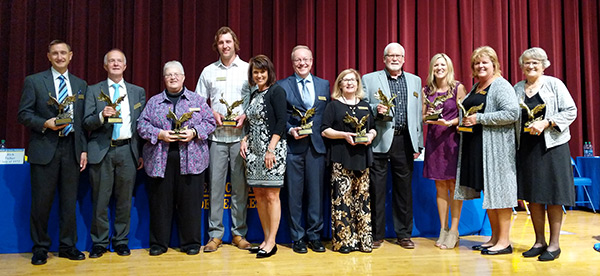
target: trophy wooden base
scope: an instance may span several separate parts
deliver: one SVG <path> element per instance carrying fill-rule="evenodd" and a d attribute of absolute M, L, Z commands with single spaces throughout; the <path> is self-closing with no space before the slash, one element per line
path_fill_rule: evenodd
<path fill-rule="evenodd" d="M 232 127 L 238 126 L 237 125 L 237 121 L 233 120 L 223 120 L 222 123 L 223 126 Z"/>
<path fill-rule="evenodd" d="M 308 135 L 312 134 L 312 129 L 310 128 L 308 129 L 301 129 L 298 131 L 298 135 Z"/>
<path fill-rule="evenodd" d="M 425 121 L 436 121 L 441 117 L 440 115 L 442 114 L 433 114 L 429 115 L 425 117 Z"/>
<path fill-rule="evenodd" d="M 69 117 L 65 118 L 57 119 L 55 121 L 55 125 L 58 126 L 59 126 L 72 123 L 72 119 Z"/>
<path fill-rule="evenodd" d="M 471 133 L 473 132 L 473 128 L 471 127 L 463 126 L 459 126 L 458 129 L 459 132 L 464 132 Z"/>
<path fill-rule="evenodd" d="M 378 113 L 376 117 L 378 120 L 386 122 L 394 120 L 392 116 L 380 114 Z"/>
<path fill-rule="evenodd" d="M 123 123 L 123 119 L 119 117 L 109 117 L 107 118 L 106 119 L 106 123 L 112 123 L 110 124 L 119 123 Z"/>
<path fill-rule="evenodd" d="M 354 142 L 357 143 L 361 143 L 368 142 L 368 137 L 366 136 L 357 136 L 353 137 Z"/>

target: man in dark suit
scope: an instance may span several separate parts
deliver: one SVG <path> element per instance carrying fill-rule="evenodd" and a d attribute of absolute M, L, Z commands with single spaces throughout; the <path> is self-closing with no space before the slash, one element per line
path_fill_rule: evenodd
<path fill-rule="evenodd" d="M 292 61 L 295 73 L 287 78 L 276 82 L 286 90 L 288 120 L 286 125 L 288 136 L 285 196 L 287 196 L 288 202 L 287 208 L 291 235 L 293 242 L 293 251 L 297 253 L 307 253 L 307 244 L 314 252 L 325 252 L 325 248 L 320 240 L 320 233 L 323 227 L 323 178 L 326 148 L 320 131 L 323 113 L 327 104 L 330 100 L 330 82 L 317 77 L 310 73 L 313 62 L 312 52 L 307 46 L 299 45 L 292 50 Z M 294 108 L 304 115 L 309 109 L 314 108 L 314 115 L 308 119 L 307 123 L 312 121 L 311 134 L 298 133 L 302 130 L 299 116 L 295 113 Z M 303 206 L 306 206 L 306 226 L 302 227 L 302 218 Z"/>
<path fill-rule="evenodd" d="M 142 169 L 143 161 L 139 155 L 140 147 L 137 131 L 137 120 L 145 106 L 146 98 L 145 90 L 138 86 L 125 82 L 123 78 L 123 73 L 126 68 L 126 57 L 121 50 L 113 49 L 104 56 L 104 68 L 108 73 L 107 79 L 89 87 L 85 107 L 84 128 L 90 132 L 90 139 L 88 145 L 88 155 L 90 167 L 90 179 L 92 186 L 93 215 L 91 229 L 91 237 L 94 244 L 88 257 L 93 258 L 101 257 L 109 245 L 109 235 L 108 206 L 111 196 L 115 198 L 115 222 L 112 238 L 113 249 L 119 255 L 124 256 L 131 255 L 128 246 L 128 237 L 130 226 L 130 217 L 131 201 L 136 175 L 136 169 Z M 120 97 L 122 101 L 115 107 L 111 107 L 107 100 L 114 104 Z M 100 100 L 101 93 L 111 99 Z M 117 122 L 113 122 L 115 117 L 120 118 Z"/>
<path fill-rule="evenodd" d="M 73 260 L 82 260 L 86 258 L 75 246 L 77 241 L 76 222 L 76 204 L 80 173 L 87 167 L 87 138 L 82 126 L 84 103 L 87 86 L 86 82 L 69 73 L 68 66 L 73 55 L 71 48 L 66 42 L 55 40 L 49 43 L 47 57 L 53 66 L 48 70 L 26 77 L 18 112 L 18 121 L 30 130 L 30 139 L 27 152 L 30 164 L 32 199 L 30 224 L 31 237 L 34 244 L 33 250 L 32 264 L 37 265 L 45 264 L 47 260 L 47 253 L 50 247 L 51 239 L 47 232 L 49 215 L 57 187 L 60 198 L 60 213 L 59 256 Z M 64 114 L 70 114 L 71 121 L 61 125 L 56 124 L 57 116 L 62 108 L 58 108 L 56 104 L 51 104 L 50 97 L 57 99 L 61 103 L 65 103 Z M 67 99 L 75 99 L 72 103 L 66 105 Z"/>
<path fill-rule="evenodd" d="M 373 236 L 373 248 L 377 248 L 382 245 L 385 234 L 385 205 L 388 165 L 389 161 L 392 174 L 392 203 L 394 227 L 397 237 L 397 244 L 407 249 L 413 249 L 415 245 L 411 239 L 413 225 L 412 194 L 411 184 L 413 167 L 413 160 L 418 157 L 423 146 L 422 124 L 421 79 L 417 76 L 403 70 L 403 65 L 405 61 L 405 50 L 399 43 L 391 43 L 385 46 L 383 60 L 386 69 L 363 75 L 363 88 L 376 118 L 376 129 L 378 134 L 373 142 L 374 162 L 370 170 L 370 188 Z M 395 96 L 392 107 L 381 104 L 377 94 L 380 89 L 388 99 Z M 391 116 L 390 120 L 385 120 L 387 113 Z"/>

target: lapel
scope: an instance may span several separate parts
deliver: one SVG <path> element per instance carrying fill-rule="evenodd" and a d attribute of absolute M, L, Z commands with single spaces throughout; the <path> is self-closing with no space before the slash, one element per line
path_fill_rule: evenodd
<path fill-rule="evenodd" d="M 56 98 L 57 97 L 54 84 L 53 76 L 51 70 L 49 69 L 43 76 L 43 83 L 46 89 L 44 92 L 44 95 L 48 96 L 49 93 L 51 96 Z"/>
<path fill-rule="evenodd" d="M 377 89 L 381 88 L 384 94 L 389 98 L 391 97 L 391 92 L 390 90 L 386 72 L 383 69 L 379 75 L 379 77 L 380 87 L 377 87 Z M 373 92 L 378 92 L 376 91 L 375 91 Z"/>
<path fill-rule="evenodd" d="M 300 94 L 296 80 L 296 77 L 294 73 L 292 76 L 288 77 L 289 85 L 291 88 L 293 92 L 293 95 L 295 99 L 295 103 L 297 103 L 293 105 L 300 110 L 304 110 L 305 109 L 302 98 Z"/>

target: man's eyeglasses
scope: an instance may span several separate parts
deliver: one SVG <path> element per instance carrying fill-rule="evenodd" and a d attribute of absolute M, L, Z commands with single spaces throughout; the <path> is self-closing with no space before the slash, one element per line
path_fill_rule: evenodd
<path fill-rule="evenodd" d="M 183 74 L 177 73 L 169 73 L 171 74 L 166 74 L 164 77 L 168 79 L 171 78 L 175 78 L 177 79 L 181 77 L 182 75 L 183 77 Z"/>

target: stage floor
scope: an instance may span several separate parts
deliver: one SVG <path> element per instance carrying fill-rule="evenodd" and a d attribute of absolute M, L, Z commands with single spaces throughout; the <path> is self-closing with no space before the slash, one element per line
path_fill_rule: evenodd
<path fill-rule="evenodd" d="M 465 236 L 461 238 L 459 247 L 452 250 L 441 250 L 433 246 L 434 238 L 414 238 L 416 249 L 406 250 L 394 244 L 394 240 L 387 240 L 382 247 L 369 254 L 356 252 L 346 255 L 331 251 L 331 243 L 325 243 L 328 249 L 327 253 L 317 253 L 297 254 L 292 251 L 289 244 L 280 244 L 278 253 L 269 259 L 257 259 L 253 255 L 229 245 L 223 245 L 217 252 L 188 256 L 173 248 L 159 257 L 149 257 L 147 249 L 132 250 L 132 256 L 122 257 L 109 252 L 99 259 L 87 259 L 83 261 L 72 261 L 57 257 L 55 253 L 51 253 L 47 265 L 37 266 L 30 265 L 31 253 L 11 254 L 0 254 L 0 275 L 86 275 L 90 274 L 107 275 L 192 275 L 200 274 L 223 275 L 365 275 L 421 275 L 425 274 L 452 275 L 506 275 L 510 274 L 551 275 L 565 274 L 574 275 L 595 275 L 599 273 L 600 253 L 593 250 L 593 244 L 600 241 L 600 214 L 584 211 L 569 211 L 564 218 L 563 233 L 561 237 L 562 255 L 555 261 L 543 263 L 534 258 L 522 258 L 521 253 L 529 249 L 534 240 L 532 224 L 526 213 L 522 211 L 513 216 L 511 238 L 515 251 L 512 255 L 492 256 L 483 256 L 478 252 L 470 250 L 471 246 L 487 240 L 487 236 Z"/>

